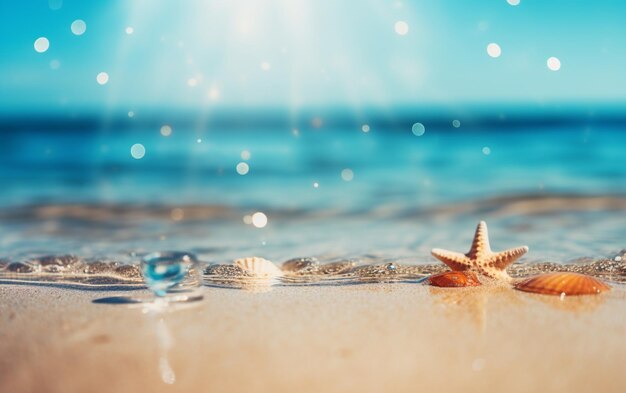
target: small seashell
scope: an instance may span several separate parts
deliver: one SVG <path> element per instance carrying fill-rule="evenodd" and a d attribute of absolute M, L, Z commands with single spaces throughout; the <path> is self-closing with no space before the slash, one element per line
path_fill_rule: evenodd
<path fill-rule="evenodd" d="M 597 294 L 610 290 L 610 287 L 606 284 L 593 277 L 577 273 L 565 272 L 554 272 L 542 274 L 528 278 L 516 284 L 515 288 L 522 291 L 548 295 L 565 295 L 569 296 Z"/>
<path fill-rule="evenodd" d="M 237 259 L 232 263 L 236 266 L 240 268 L 247 273 L 254 276 L 265 277 L 272 277 L 281 276 L 283 273 L 275 264 L 270 261 L 263 258 L 257 257 L 249 257 L 247 258 Z"/>
<path fill-rule="evenodd" d="M 442 287 L 461 287 L 480 286 L 481 284 L 477 276 L 474 272 L 468 271 L 448 271 L 443 273 L 432 275 L 428 278 L 428 283 L 433 286 Z"/>

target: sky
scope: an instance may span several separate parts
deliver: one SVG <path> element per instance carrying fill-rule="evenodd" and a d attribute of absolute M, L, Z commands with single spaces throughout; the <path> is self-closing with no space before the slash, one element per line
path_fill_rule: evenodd
<path fill-rule="evenodd" d="M 183 1 L 149 0 L 3 0 L 0 4 L 0 103 L 2 111 L 47 112 L 71 109 L 132 111 L 144 108 L 176 109 L 231 108 L 312 108 L 325 107 L 386 108 L 431 105 L 461 106 L 482 103 L 538 104 L 555 103 L 626 103 L 626 1 L 526 0 L 427 0 L 381 1 L 359 0 L 197 0 Z M 50 45 L 42 54 L 35 50 L 35 41 L 42 36 Z M 79 36 L 80 24 L 70 27 L 75 20 L 83 20 L 87 29 Z"/>

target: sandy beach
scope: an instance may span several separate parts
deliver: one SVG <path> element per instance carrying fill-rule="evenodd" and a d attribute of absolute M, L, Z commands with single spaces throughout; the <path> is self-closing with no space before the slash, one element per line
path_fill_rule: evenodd
<path fill-rule="evenodd" d="M 415 283 L 394 283 L 339 286 L 279 287 L 264 293 L 222 288 L 203 288 L 204 301 L 159 310 L 138 305 L 94 303 L 115 296 L 138 296 L 144 291 L 87 291 L 50 286 L 2 284 L 0 290 L 0 392 L 149 392 L 193 391 L 236 392 L 344 392 L 485 391 L 624 392 L 626 384 L 620 374 L 626 361 L 626 293 L 622 285 L 614 284 L 613 291 L 596 296 L 570 297 L 563 299 L 525 293 L 502 287 L 451 289 L 437 288 Z"/>

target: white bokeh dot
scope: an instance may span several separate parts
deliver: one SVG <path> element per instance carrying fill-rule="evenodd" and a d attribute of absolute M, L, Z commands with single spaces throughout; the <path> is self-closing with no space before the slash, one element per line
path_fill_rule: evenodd
<path fill-rule="evenodd" d="M 163 125 L 160 129 L 160 134 L 163 136 L 167 137 L 171 135 L 172 133 L 172 127 L 168 125 Z"/>
<path fill-rule="evenodd" d="M 130 151 L 131 155 L 133 158 L 138 160 L 143 158 L 144 157 L 146 152 L 145 148 L 142 144 L 138 143 L 132 145 Z"/>
<path fill-rule="evenodd" d="M 491 153 L 491 149 L 487 146 L 486 146 L 482 148 L 482 153 L 485 155 L 490 155 Z"/>
<path fill-rule="evenodd" d="M 516 6 L 520 4 L 520 0 L 507 0 L 507 2 L 509 5 Z"/>
<path fill-rule="evenodd" d="M 394 29 L 397 34 L 402 36 L 407 34 L 409 30 L 409 25 L 404 21 L 397 21 L 394 26 Z"/>
<path fill-rule="evenodd" d="M 461 124 L 459 120 L 454 120 L 453 119 L 452 124 L 454 128 L 459 128 Z"/>
<path fill-rule="evenodd" d="M 244 162 L 241 162 L 236 165 L 236 170 L 238 174 L 243 176 L 244 175 L 248 174 L 249 170 L 249 166 L 248 164 Z"/>
<path fill-rule="evenodd" d="M 103 85 L 107 84 L 109 80 L 109 76 L 108 73 L 104 72 L 101 72 L 97 74 L 96 79 L 97 83 L 101 85 Z"/>
<path fill-rule="evenodd" d="M 551 57 L 547 59 L 547 67 L 552 71 L 556 71 L 560 70 L 561 66 L 561 63 L 559 59 L 555 57 Z"/>
<path fill-rule="evenodd" d="M 220 98 L 220 91 L 219 89 L 215 87 L 211 87 L 208 92 L 207 94 L 210 100 L 216 100 Z"/>
<path fill-rule="evenodd" d="M 370 130 L 370 126 L 367 124 L 363 124 L 361 128 L 361 129 L 364 133 L 368 133 Z"/>
<path fill-rule="evenodd" d="M 424 135 L 425 131 L 425 127 L 422 123 L 416 122 L 418 123 L 414 123 L 412 127 L 412 133 L 416 136 L 420 136 Z"/>
<path fill-rule="evenodd" d="M 87 28 L 86 24 L 83 20 L 79 19 L 72 21 L 71 27 L 71 31 L 74 35 L 78 35 L 79 36 L 85 33 Z"/>
<path fill-rule="evenodd" d="M 500 57 L 501 53 L 501 49 L 499 45 L 496 43 L 489 43 L 487 46 L 487 52 L 489 56 L 493 58 L 496 58 Z"/>
<path fill-rule="evenodd" d="M 250 151 L 246 150 L 243 150 L 240 155 L 241 159 L 244 160 L 249 160 L 251 158 L 251 154 Z"/>
<path fill-rule="evenodd" d="M 271 67 L 270 63 L 266 61 L 263 61 L 260 65 L 261 69 L 264 71 L 269 71 Z"/>
<path fill-rule="evenodd" d="M 262 228 L 266 226 L 268 222 L 268 218 L 267 217 L 264 213 L 260 212 L 257 212 L 252 215 L 252 223 L 255 227 L 260 228 Z"/>
<path fill-rule="evenodd" d="M 130 26 L 129 26 L 125 28 L 125 33 L 128 35 L 130 35 L 134 33 L 134 28 Z"/>
<path fill-rule="evenodd" d="M 48 0 L 48 4 L 50 9 L 55 11 L 61 9 L 63 5 L 63 0 Z"/>
<path fill-rule="evenodd" d="M 352 170 L 348 168 L 344 169 L 343 169 L 341 173 L 341 176 L 344 181 L 352 181 L 354 177 L 354 174 Z"/>
<path fill-rule="evenodd" d="M 42 53 L 46 52 L 49 48 L 49 40 L 45 37 L 40 37 L 35 40 L 34 45 L 35 52 Z"/>

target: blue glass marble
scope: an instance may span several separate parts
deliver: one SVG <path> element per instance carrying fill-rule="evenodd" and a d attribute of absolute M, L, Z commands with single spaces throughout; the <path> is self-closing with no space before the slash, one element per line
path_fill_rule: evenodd
<path fill-rule="evenodd" d="M 184 252 L 156 252 L 146 255 L 142 260 L 142 273 L 148 288 L 158 296 L 165 296 L 169 290 L 181 283 L 187 276 L 192 268 L 197 263 L 197 259 L 193 254 Z"/>

